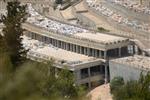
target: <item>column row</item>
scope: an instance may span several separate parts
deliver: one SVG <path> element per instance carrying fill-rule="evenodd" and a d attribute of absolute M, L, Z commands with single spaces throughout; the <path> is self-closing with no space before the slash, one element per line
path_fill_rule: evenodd
<path fill-rule="evenodd" d="M 56 47 L 64 49 L 70 51 L 82 54 L 89 56 L 97 57 L 102 58 L 106 58 L 106 56 L 107 56 L 105 51 L 103 51 L 91 48 L 81 46 L 74 44 L 68 43 L 58 40 L 46 37 L 47 36 L 42 36 L 32 33 L 31 33 L 28 35 L 34 39 L 36 39 L 46 43 L 49 44 L 49 43 Z"/>

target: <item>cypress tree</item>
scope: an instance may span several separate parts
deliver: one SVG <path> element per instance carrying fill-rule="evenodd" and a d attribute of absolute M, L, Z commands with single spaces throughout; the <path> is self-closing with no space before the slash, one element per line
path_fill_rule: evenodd
<path fill-rule="evenodd" d="M 14 1 L 7 2 L 7 13 L 6 15 L 2 15 L 1 19 L 5 27 L 3 28 L 4 40 L 5 44 L 6 42 L 6 49 L 10 57 L 12 62 L 15 66 L 19 64 L 23 61 L 25 60 L 26 53 L 26 49 L 25 51 L 21 42 L 22 40 L 23 39 L 19 36 L 23 35 L 22 23 L 25 22 L 27 13 L 26 12 L 26 5 L 21 5 L 19 1 L 17 0 L 12 0 Z"/>

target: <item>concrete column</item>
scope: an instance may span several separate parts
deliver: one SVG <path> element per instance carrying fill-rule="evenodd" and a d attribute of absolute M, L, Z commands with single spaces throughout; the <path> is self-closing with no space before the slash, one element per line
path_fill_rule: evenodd
<path fill-rule="evenodd" d="M 56 47 L 59 47 L 59 42 L 60 41 L 56 40 Z"/>
<path fill-rule="evenodd" d="M 65 42 L 65 48 L 67 51 L 67 44 L 69 44 Z"/>
<path fill-rule="evenodd" d="M 99 57 L 102 58 L 102 51 L 99 50 Z"/>
<path fill-rule="evenodd" d="M 61 47 L 63 50 L 63 44 L 61 40 Z"/>
<path fill-rule="evenodd" d="M 89 85 L 89 88 L 91 88 L 91 78 L 90 80 L 91 76 L 90 68 L 88 68 L 89 82 L 88 81 Z"/>
<path fill-rule="evenodd" d="M 120 49 L 118 51 L 120 52 L 118 53 L 119 55 L 117 56 L 121 57 L 121 47 L 117 48 Z"/>
<path fill-rule="evenodd" d="M 68 43 L 66 43 L 66 50 L 69 50 L 68 45 Z"/>
<path fill-rule="evenodd" d="M 58 47 L 58 40 L 56 40 L 56 47 Z"/>
<path fill-rule="evenodd" d="M 53 46 L 53 39 L 51 37 L 51 43 Z"/>
<path fill-rule="evenodd" d="M 94 49 L 92 49 L 92 56 L 94 56 Z"/>
<path fill-rule="evenodd" d="M 107 57 L 107 51 L 104 51 L 104 59 L 108 58 Z"/>
<path fill-rule="evenodd" d="M 139 49 L 135 44 L 134 46 L 135 54 L 139 55 L 137 54 L 139 54 Z"/>
<path fill-rule="evenodd" d="M 72 47 L 70 43 L 70 51 L 72 51 Z"/>
<path fill-rule="evenodd" d="M 90 53 L 90 50 L 87 46 L 87 54 L 89 57 Z"/>
<path fill-rule="evenodd" d="M 66 51 L 66 43 L 64 41 L 64 48 Z"/>
<path fill-rule="evenodd" d="M 62 42 L 62 47 L 64 50 L 64 42 Z"/>
<path fill-rule="evenodd" d="M 72 51 L 72 44 L 70 44 L 70 51 Z"/>
<path fill-rule="evenodd" d="M 75 70 L 74 72 L 75 78 L 76 82 L 75 80 L 76 84 L 80 84 L 81 75 L 81 71 L 79 70 Z"/>
<path fill-rule="evenodd" d="M 76 50 L 76 45 L 74 43 L 74 52 L 78 52 Z"/>
<path fill-rule="evenodd" d="M 66 43 L 64 41 L 64 48 L 66 51 Z"/>
<path fill-rule="evenodd" d="M 61 40 L 59 43 L 59 47 L 61 48 Z"/>
<path fill-rule="evenodd" d="M 56 46 L 56 40 L 54 38 L 54 46 Z"/>
<path fill-rule="evenodd" d="M 105 66 L 105 85 L 108 81 L 108 69 L 106 63 Z"/>
<path fill-rule="evenodd" d="M 54 40 L 52 38 L 52 45 L 54 45 Z"/>
<path fill-rule="evenodd" d="M 86 55 L 86 47 L 84 47 L 84 55 Z"/>
<path fill-rule="evenodd" d="M 80 54 L 82 54 L 82 48 L 83 47 L 79 46 L 80 50 Z"/>
<path fill-rule="evenodd" d="M 72 51 L 74 51 L 74 46 L 73 48 L 74 45 L 72 43 Z"/>
<path fill-rule="evenodd" d="M 88 55 L 88 48 L 86 46 L 86 55 Z"/>
<path fill-rule="evenodd" d="M 95 57 L 97 57 L 98 51 L 99 50 L 95 50 Z"/>
<path fill-rule="evenodd" d="M 75 52 L 75 45 L 73 43 L 73 52 Z"/>
<path fill-rule="evenodd" d="M 76 44 L 76 52 L 79 53 L 78 46 Z"/>
<path fill-rule="evenodd" d="M 57 48 L 57 40 L 53 40 L 55 41 L 55 45 Z"/>
<path fill-rule="evenodd" d="M 73 43 L 72 46 L 72 52 L 74 48 L 73 47 Z"/>

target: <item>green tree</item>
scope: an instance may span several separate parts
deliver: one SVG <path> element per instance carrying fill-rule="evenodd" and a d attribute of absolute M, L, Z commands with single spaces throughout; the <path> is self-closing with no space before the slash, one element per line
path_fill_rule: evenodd
<path fill-rule="evenodd" d="M 119 87 L 118 88 L 118 89 L 112 92 L 114 97 L 114 100 L 150 100 L 150 87 L 149 89 L 150 83 L 150 73 L 149 73 L 146 75 L 145 76 L 141 73 L 140 79 L 137 81 L 129 81 L 125 84 Z"/>
<path fill-rule="evenodd" d="M 76 99 L 74 100 L 80 99 L 77 97 L 82 97 L 80 96 L 84 94 L 83 88 L 79 86 L 77 86 L 75 85 L 75 81 L 73 73 L 72 74 L 69 70 L 65 69 L 64 69 L 62 70 L 58 73 L 58 77 L 56 83 L 56 88 L 58 92 L 59 90 L 59 95 L 65 99 L 65 98 L 70 99 Z"/>
<path fill-rule="evenodd" d="M 7 2 L 7 13 L 6 17 L 4 14 L 1 18 L 2 21 L 5 26 L 3 29 L 4 39 L 5 44 L 6 42 L 6 49 L 10 57 L 13 64 L 16 65 L 23 61 L 25 57 L 26 53 L 26 52 L 23 47 L 21 43 L 22 39 L 20 36 L 23 34 L 22 23 L 25 22 L 26 18 L 25 17 L 27 13 L 26 12 L 26 5 L 21 5 L 19 1 L 17 0 L 12 0 L 14 1 Z"/>
<path fill-rule="evenodd" d="M 34 62 L 32 60 L 31 62 L 27 62 L 22 65 L 22 66 L 17 68 L 16 71 L 13 76 L 9 81 L 5 82 L 1 85 L 0 86 L 0 100 L 71 100 L 79 100 L 79 96 L 80 97 L 84 95 L 78 94 L 82 92 L 80 86 L 78 86 L 74 85 L 73 76 L 73 74 L 66 70 L 63 70 L 57 73 L 57 77 L 56 78 L 56 73 L 54 73 L 54 69 L 55 70 L 52 63 L 51 62 L 46 64 Z"/>
<path fill-rule="evenodd" d="M 115 78 L 111 80 L 110 85 L 111 92 L 116 91 L 123 85 L 124 85 L 124 81 L 122 77 L 115 77 Z"/>
<path fill-rule="evenodd" d="M 3 40 L 3 38 L 0 34 L 0 86 L 2 82 L 3 84 L 3 81 L 7 81 L 12 73 L 12 69 L 13 67 L 9 56 L 5 50 L 5 45 L 3 44 L 5 44 Z"/>

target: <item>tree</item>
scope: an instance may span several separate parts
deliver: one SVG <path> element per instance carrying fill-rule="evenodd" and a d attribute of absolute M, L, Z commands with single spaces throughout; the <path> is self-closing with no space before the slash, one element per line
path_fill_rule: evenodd
<path fill-rule="evenodd" d="M 65 69 L 61 70 L 58 74 L 57 82 L 56 83 L 56 87 L 58 91 L 59 89 L 59 95 L 60 95 L 64 98 L 70 98 L 68 99 L 73 98 L 78 96 L 78 93 L 77 88 L 78 90 L 77 86 L 75 86 L 74 76 L 73 75 L 69 70 Z"/>
<path fill-rule="evenodd" d="M 111 92 L 116 91 L 123 85 L 124 85 L 124 81 L 122 77 L 115 77 L 115 78 L 111 80 L 110 85 Z"/>
<path fill-rule="evenodd" d="M 26 53 L 26 49 L 25 51 L 21 43 L 22 39 L 20 36 L 23 35 L 22 23 L 25 22 L 26 18 L 27 17 L 25 17 L 27 13 L 26 12 L 26 5 L 21 5 L 19 1 L 17 0 L 12 0 L 14 1 L 7 2 L 7 14 L 6 16 L 4 15 L 1 17 L 2 21 L 5 26 L 3 29 L 4 39 L 5 44 L 6 42 L 6 49 L 11 59 L 11 61 L 15 66 L 17 65 L 25 59 Z"/>
<path fill-rule="evenodd" d="M 114 97 L 114 100 L 150 100 L 150 87 L 149 89 L 150 83 L 150 73 L 146 73 L 148 74 L 144 76 L 141 72 L 141 74 L 140 79 L 137 81 L 131 80 L 133 81 L 129 81 L 125 84 L 121 86 L 119 86 L 117 90 L 115 90 L 112 92 Z"/>
<path fill-rule="evenodd" d="M 0 85 L 0 100 L 71 100 L 79 100 L 79 96 L 80 97 L 84 95 L 78 94 L 82 92 L 80 86 L 78 86 L 74 85 L 73 76 L 74 75 L 67 70 L 63 70 L 58 72 L 58 77 L 55 77 L 54 68 L 52 63 L 51 62 L 46 64 L 30 61 L 25 63 L 20 67 L 18 67 L 14 73 L 13 77 L 8 81 L 3 83 L 4 84 Z"/>
<path fill-rule="evenodd" d="M 3 40 L 3 38 L 0 34 L 0 86 L 2 82 L 8 80 L 12 72 L 12 67 L 13 69 L 12 63 L 11 63 L 9 55 L 8 55 L 6 51 L 5 53 L 5 45 L 3 44 L 5 44 Z"/>

